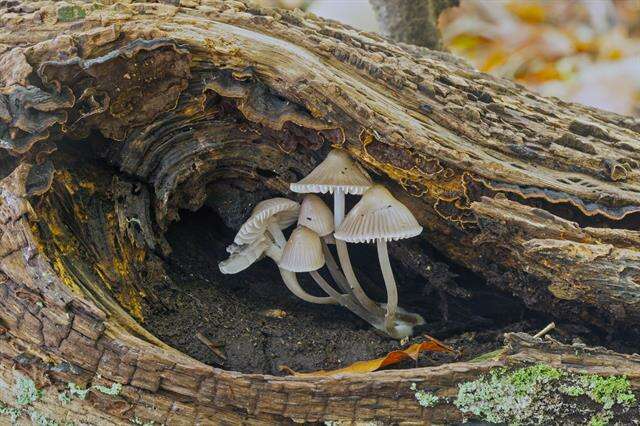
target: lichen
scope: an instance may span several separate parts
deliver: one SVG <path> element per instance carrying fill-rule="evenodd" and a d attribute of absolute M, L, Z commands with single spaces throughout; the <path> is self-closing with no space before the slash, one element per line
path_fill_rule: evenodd
<path fill-rule="evenodd" d="M 110 386 L 112 387 L 107 387 L 100 385 L 95 385 L 91 388 L 107 395 L 115 396 L 119 395 L 122 389 L 122 385 L 118 383 L 114 383 Z"/>
<path fill-rule="evenodd" d="M 75 396 L 82 400 L 86 399 L 87 395 L 88 395 L 89 389 L 85 389 L 78 387 L 75 383 L 71 382 L 69 383 L 68 384 L 69 392 L 69 396 L 70 398 Z"/>
<path fill-rule="evenodd" d="M 33 425 L 42 426 L 62 426 L 56 421 L 48 418 L 41 413 L 35 410 L 29 411 L 29 416 L 31 420 Z"/>
<path fill-rule="evenodd" d="M 42 390 L 38 390 L 33 380 L 25 377 L 19 377 L 16 381 L 15 393 L 16 395 L 16 403 L 20 405 L 27 405 L 32 403 L 36 401 L 41 398 L 43 394 Z"/>
<path fill-rule="evenodd" d="M 70 403 L 71 402 L 71 398 L 70 394 L 66 391 L 64 391 L 58 394 L 58 400 L 64 405 L 66 405 Z"/>
<path fill-rule="evenodd" d="M 415 392 L 414 394 L 416 399 L 421 406 L 428 408 L 435 406 L 441 400 L 438 396 L 430 392 L 425 392 L 427 391 L 417 389 L 416 383 L 412 383 L 410 389 Z"/>
<path fill-rule="evenodd" d="M 459 384 L 457 397 L 454 403 L 461 411 L 492 423 L 527 424 L 541 424 L 554 423 L 553 420 L 565 416 L 578 415 L 591 425 L 596 426 L 606 425 L 614 418 L 612 408 L 619 406 L 627 409 L 637 402 L 629 381 L 625 376 L 602 377 L 597 375 L 573 374 L 542 364 L 538 364 L 513 370 L 502 368 L 496 369 L 477 380 Z M 585 405 L 585 396 L 598 406 Z"/>
<path fill-rule="evenodd" d="M 58 8 L 58 20 L 61 22 L 70 22 L 82 19 L 86 17 L 86 12 L 82 7 L 74 5 L 64 5 Z"/>
<path fill-rule="evenodd" d="M 22 414 L 22 409 L 7 406 L 0 403 L 0 415 L 4 415 L 9 416 L 12 424 L 16 423 L 18 419 L 19 418 L 20 418 Z"/>

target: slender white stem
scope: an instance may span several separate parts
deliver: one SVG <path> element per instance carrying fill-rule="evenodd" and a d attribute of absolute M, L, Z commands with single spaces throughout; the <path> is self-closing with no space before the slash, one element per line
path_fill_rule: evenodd
<path fill-rule="evenodd" d="M 329 242 L 327 237 L 322 238 L 323 247 L 323 251 L 325 258 L 326 265 L 334 281 L 337 283 L 341 290 L 350 294 L 351 294 L 351 289 L 345 277 L 342 273 L 333 256 L 328 246 Z"/>
<path fill-rule="evenodd" d="M 362 306 L 374 314 L 380 316 L 384 316 L 384 310 L 374 301 L 369 298 L 365 293 L 356 277 L 352 267 L 346 243 L 342 240 L 336 239 L 336 247 L 340 264 L 349 285 L 351 292 Z M 344 219 L 345 205 L 345 195 L 343 191 L 336 189 L 334 193 L 334 222 L 336 231 Z"/>
<path fill-rule="evenodd" d="M 295 295 L 301 299 L 311 303 L 320 304 L 335 304 L 338 302 L 332 297 L 322 297 L 314 296 L 306 292 L 300 285 L 294 272 L 289 271 L 279 268 L 282 277 L 285 284 L 290 291 Z"/>
<path fill-rule="evenodd" d="M 391 333 L 395 326 L 395 319 L 398 306 L 398 297 L 396 284 L 389 260 L 386 240 L 377 240 L 377 248 L 379 260 L 387 292 L 387 306 L 386 304 L 387 312 L 385 318 L 385 327 L 387 331 Z"/>
<path fill-rule="evenodd" d="M 341 294 L 331 287 L 321 275 L 316 271 L 310 272 L 312 277 L 321 288 L 335 300 L 355 314 L 375 327 L 380 329 L 381 325 L 382 325 L 380 319 L 364 308 L 348 295 Z"/>
<path fill-rule="evenodd" d="M 281 248 L 283 248 L 286 244 L 286 239 L 283 234 L 282 231 L 276 222 L 271 222 L 268 226 L 267 228 L 269 232 L 273 237 L 274 239 L 276 244 Z"/>

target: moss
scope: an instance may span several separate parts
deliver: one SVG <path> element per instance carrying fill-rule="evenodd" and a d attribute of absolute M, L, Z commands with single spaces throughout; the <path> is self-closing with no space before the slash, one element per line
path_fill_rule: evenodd
<path fill-rule="evenodd" d="M 603 405 L 604 410 L 609 410 L 617 403 L 627 407 L 636 402 L 636 396 L 632 393 L 630 383 L 626 376 L 619 376 L 603 377 L 595 375 L 584 375 L 581 379 L 582 384 L 585 389 L 587 394 L 596 402 Z"/>
<path fill-rule="evenodd" d="M 16 392 L 16 400 L 17 404 L 22 405 L 27 405 L 32 403 L 36 401 L 42 397 L 43 392 L 37 388 L 33 380 L 25 377 L 19 377 L 16 381 L 15 394 Z"/>
<path fill-rule="evenodd" d="M 427 408 L 435 406 L 441 400 L 438 396 L 432 393 L 422 390 L 418 390 L 416 384 L 412 383 L 410 388 L 415 392 L 415 397 L 419 404 L 420 405 Z"/>
<path fill-rule="evenodd" d="M 58 20 L 61 22 L 70 22 L 85 18 L 86 16 L 86 12 L 82 7 L 74 5 L 64 5 L 59 7 L 57 12 L 58 14 Z"/>
<path fill-rule="evenodd" d="M 457 397 L 454 404 L 463 412 L 493 423 L 526 424 L 546 424 L 564 416 L 579 416 L 585 424 L 588 421 L 595 426 L 608 424 L 615 415 L 611 409 L 617 406 L 628 408 L 637 401 L 628 379 L 623 376 L 602 377 L 597 375 L 581 375 L 573 374 L 542 364 L 538 364 L 513 370 L 502 368 L 493 370 L 487 375 L 477 380 L 459 384 Z M 586 403 L 585 395 L 592 403 Z"/>
<path fill-rule="evenodd" d="M 592 416 L 588 424 L 590 426 L 605 426 L 609 424 L 613 417 L 613 414 L 609 411 L 605 410 Z"/>
<path fill-rule="evenodd" d="M 583 387 L 574 385 L 564 385 L 559 388 L 560 392 L 572 397 L 580 396 L 585 394 L 585 391 Z"/>

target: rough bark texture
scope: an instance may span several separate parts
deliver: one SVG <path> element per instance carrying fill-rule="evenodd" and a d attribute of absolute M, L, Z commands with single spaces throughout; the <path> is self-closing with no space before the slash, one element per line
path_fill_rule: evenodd
<path fill-rule="evenodd" d="M 153 303 L 153 293 L 141 283 L 163 281 L 162 258 L 171 254 L 162 234 L 183 208 L 196 210 L 206 203 L 219 211 L 228 224 L 235 227 L 264 194 L 288 194 L 288 184 L 312 169 L 332 144 L 345 148 L 408 205 L 425 228 L 423 238 L 451 259 L 484 276 L 489 284 L 510 291 L 536 310 L 608 327 L 633 326 L 640 318 L 640 172 L 639 120 L 534 95 L 516 84 L 476 72 L 447 54 L 395 45 L 375 34 L 366 34 L 298 12 L 262 10 L 241 2 L 184 0 L 180 5 L 23 2 L 0 1 L 0 252 L 1 384 L 12 382 L 12 369 L 21 369 L 48 389 L 72 383 L 122 383 L 124 392 L 115 397 L 96 392 L 67 408 L 45 402 L 41 409 L 52 418 L 86 416 L 97 424 L 137 418 L 170 424 L 271 423 L 308 420 L 456 421 L 462 416 L 450 403 L 428 410 L 417 404 L 408 384 L 422 384 L 445 396 L 455 392 L 456 383 L 476 377 L 494 366 L 539 361 L 566 368 L 605 374 L 627 374 L 635 386 L 640 385 L 639 358 L 598 350 L 582 350 L 520 336 L 510 336 L 507 354 L 498 361 L 313 380 L 241 374 L 208 367 L 162 344 L 139 324 L 145 303 Z M 419 257 L 419 243 L 406 248 Z"/>
<path fill-rule="evenodd" d="M 460 0 L 370 0 L 384 34 L 396 41 L 425 47 L 436 50 L 444 50 L 438 25 L 438 17 L 446 8 L 457 6 Z"/>

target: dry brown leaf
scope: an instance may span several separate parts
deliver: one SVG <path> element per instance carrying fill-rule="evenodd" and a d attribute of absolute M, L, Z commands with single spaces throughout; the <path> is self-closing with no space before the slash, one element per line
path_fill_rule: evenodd
<path fill-rule="evenodd" d="M 432 337 L 425 335 L 426 341 L 414 344 L 403 350 L 392 351 L 385 356 L 377 359 L 356 362 L 344 368 L 333 370 L 322 370 L 305 373 L 297 372 L 284 365 L 280 366 L 280 370 L 292 375 L 303 377 L 306 376 L 332 376 L 344 374 L 357 374 L 373 372 L 387 366 L 398 363 L 407 359 L 417 360 L 421 352 L 426 351 L 456 353 L 454 349 Z"/>

